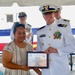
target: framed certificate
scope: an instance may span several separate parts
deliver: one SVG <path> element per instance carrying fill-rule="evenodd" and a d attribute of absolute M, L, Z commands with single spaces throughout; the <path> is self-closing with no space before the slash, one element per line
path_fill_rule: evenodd
<path fill-rule="evenodd" d="M 26 53 L 27 59 L 27 63 L 26 61 L 27 66 L 29 66 L 31 68 L 48 68 L 49 66 L 49 62 L 48 58 L 49 60 L 48 54 L 45 53 L 41 51 L 33 52 L 35 51 L 27 51 L 27 55 Z"/>

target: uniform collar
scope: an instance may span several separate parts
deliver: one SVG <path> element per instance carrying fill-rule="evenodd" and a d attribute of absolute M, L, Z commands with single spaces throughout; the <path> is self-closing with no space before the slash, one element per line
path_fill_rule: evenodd
<path fill-rule="evenodd" d="M 46 25 L 46 27 L 50 27 L 48 28 L 53 27 L 56 25 L 56 21 L 55 20 L 52 24 L 48 25 Z"/>
<path fill-rule="evenodd" d="M 58 24 L 61 20 L 62 22 L 62 18 L 58 19 L 55 19 Z"/>
<path fill-rule="evenodd" d="M 24 23 L 24 25 L 27 25 L 27 23 Z M 19 23 L 21 23 L 20 21 Z"/>

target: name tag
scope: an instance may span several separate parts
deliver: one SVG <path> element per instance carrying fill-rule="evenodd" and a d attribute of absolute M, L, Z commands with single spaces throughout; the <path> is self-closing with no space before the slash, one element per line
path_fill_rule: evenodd
<path fill-rule="evenodd" d="M 45 34 L 41 34 L 40 37 L 46 37 L 46 35 Z"/>

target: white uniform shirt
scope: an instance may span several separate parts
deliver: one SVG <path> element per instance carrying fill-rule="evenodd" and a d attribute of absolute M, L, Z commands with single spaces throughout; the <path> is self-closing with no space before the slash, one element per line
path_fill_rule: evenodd
<path fill-rule="evenodd" d="M 42 75 L 69 75 L 69 67 L 67 55 L 75 51 L 75 41 L 73 36 L 71 32 L 69 32 L 71 31 L 67 29 L 68 25 L 66 27 L 62 27 L 58 26 L 58 25 L 55 20 L 51 25 L 47 26 L 49 25 L 47 25 L 39 30 L 37 32 L 37 50 L 39 50 L 43 51 L 47 49 L 47 48 L 51 46 L 52 47 L 56 48 L 58 52 L 59 53 L 53 53 L 49 54 L 49 61 L 50 59 L 49 65 L 49 69 L 42 69 Z"/>
<path fill-rule="evenodd" d="M 26 35 L 29 35 L 27 34 L 31 33 L 31 35 L 29 39 L 27 37 L 26 40 L 28 42 L 33 42 L 32 37 L 33 39 L 32 34 L 33 36 L 31 25 L 27 24 L 25 26 Z"/>
<path fill-rule="evenodd" d="M 58 24 L 62 23 L 60 24 L 66 24 L 70 21 L 69 20 L 61 18 L 59 19 L 55 19 Z"/>
<path fill-rule="evenodd" d="M 31 34 L 31 35 L 29 39 L 27 37 L 26 40 L 28 42 L 32 42 L 32 30 L 31 25 L 27 24 L 25 24 L 25 28 L 26 34 L 27 36 L 30 32 Z M 14 34 L 13 33 L 14 25 L 13 25 L 10 33 L 11 39 L 14 40 Z"/>
<path fill-rule="evenodd" d="M 55 19 L 55 20 L 57 23 L 58 24 L 68 25 L 67 27 L 68 31 L 70 29 L 71 31 L 70 20 L 65 19 L 61 18 L 59 19 Z"/>

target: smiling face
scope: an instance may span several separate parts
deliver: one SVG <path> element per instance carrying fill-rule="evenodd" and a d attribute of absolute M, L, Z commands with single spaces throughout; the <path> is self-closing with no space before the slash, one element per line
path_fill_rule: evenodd
<path fill-rule="evenodd" d="M 43 16 L 48 25 L 54 22 L 54 13 L 46 13 L 48 14 L 43 14 Z"/>
<path fill-rule="evenodd" d="M 14 33 L 15 40 L 19 42 L 23 42 L 26 38 L 26 36 L 25 29 L 23 27 L 19 27 L 15 30 L 17 31 Z"/>

